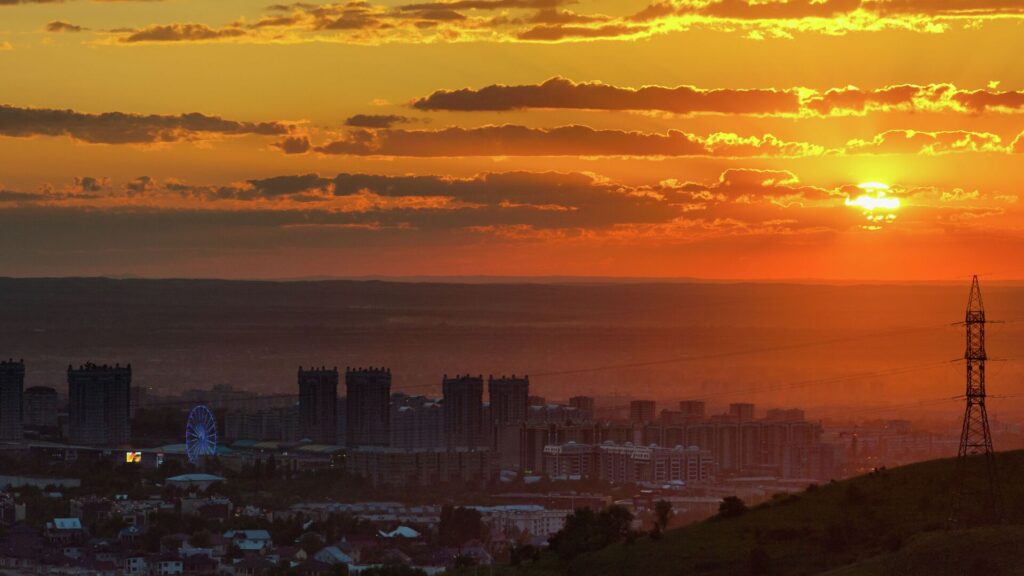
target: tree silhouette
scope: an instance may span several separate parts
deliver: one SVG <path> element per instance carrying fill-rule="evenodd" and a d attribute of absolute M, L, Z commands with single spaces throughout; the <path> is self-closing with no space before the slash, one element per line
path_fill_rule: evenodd
<path fill-rule="evenodd" d="M 743 500 L 735 496 L 729 496 L 724 498 L 719 507 L 718 518 L 730 518 L 737 517 L 745 513 L 748 509 Z"/>

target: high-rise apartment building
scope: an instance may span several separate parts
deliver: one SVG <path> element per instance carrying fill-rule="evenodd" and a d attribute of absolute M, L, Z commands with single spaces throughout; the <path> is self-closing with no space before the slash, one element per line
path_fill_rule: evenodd
<path fill-rule="evenodd" d="M 319 444 L 337 444 L 337 392 L 339 377 L 337 368 L 329 369 L 323 367 L 304 370 L 300 367 L 298 371 L 299 404 L 301 436 Z"/>
<path fill-rule="evenodd" d="M 595 402 L 593 397 L 585 396 L 574 396 L 569 399 L 569 405 L 577 410 L 583 419 L 588 421 L 593 420 L 595 413 Z"/>
<path fill-rule="evenodd" d="M 131 435 L 130 404 L 131 366 L 112 366 L 87 363 L 76 369 L 69 365 L 68 369 L 69 403 L 69 434 L 71 442 L 77 444 L 115 447 L 129 443 Z"/>
<path fill-rule="evenodd" d="M 749 421 L 754 420 L 755 414 L 755 405 L 751 403 L 733 403 L 729 405 L 729 415 L 741 421 Z"/>
<path fill-rule="evenodd" d="M 444 427 L 446 443 L 449 448 L 474 448 L 480 446 L 483 441 L 482 412 L 483 382 L 482 376 L 472 376 L 468 375 L 449 378 L 445 375 L 443 382 L 444 406 Z"/>
<path fill-rule="evenodd" d="M 390 437 L 390 399 L 391 377 L 390 368 L 347 368 L 345 377 L 346 389 L 346 445 L 351 446 L 388 446 Z"/>
<path fill-rule="evenodd" d="M 491 422 L 495 425 L 517 425 L 526 422 L 528 414 L 529 382 L 529 377 L 518 378 L 514 375 L 506 377 L 495 378 L 491 375 L 488 379 L 488 388 Z"/>
<path fill-rule="evenodd" d="M 656 417 L 656 402 L 649 400 L 633 400 L 630 404 L 630 422 L 635 423 L 645 423 L 655 421 Z"/>
<path fill-rule="evenodd" d="M 446 447 L 444 432 L 444 413 L 443 404 L 435 400 L 421 396 L 410 396 L 395 393 L 392 397 L 391 408 L 391 447 L 405 449 L 437 449 Z"/>
<path fill-rule="evenodd" d="M 706 405 L 705 401 L 691 400 L 679 401 L 679 410 L 684 418 L 691 419 L 702 419 L 705 417 Z"/>
<path fill-rule="evenodd" d="M 24 391 L 24 423 L 25 427 L 42 428 L 56 427 L 58 423 L 57 411 L 58 407 L 58 398 L 57 391 L 51 387 L 33 386 Z"/>
<path fill-rule="evenodd" d="M 0 440 L 21 440 L 23 436 L 23 406 L 24 362 L 11 359 L 0 363 Z"/>

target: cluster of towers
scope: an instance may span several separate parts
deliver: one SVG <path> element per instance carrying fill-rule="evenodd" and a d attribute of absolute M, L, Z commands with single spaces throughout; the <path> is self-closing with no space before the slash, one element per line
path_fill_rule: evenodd
<path fill-rule="evenodd" d="M 489 445 L 488 424 L 505 425 L 518 425 L 526 422 L 528 413 L 529 377 L 487 377 L 487 384 L 490 407 L 490 417 L 486 424 L 484 413 L 484 377 L 466 374 L 442 378 L 444 443 L 450 448 L 472 448 Z M 389 446 L 391 439 L 391 373 L 389 369 L 377 367 L 345 369 L 345 400 L 344 404 L 345 442 L 348 446 Z M 302 436 L 316 443 L 335 444 L 338 439 L 338 402 L 339 370 L 325 367 L 298 370 L 299 408 Z"/>
<path fill-rule="evenodd" d="M 131 366 L 86 364 L 76 368 L 69 365 L 67 371 L 69 397 L 68 414 L 68 436 L 72 443 L 85 445 L 114 446 L 129 444 L 131 436 Z M 0 440 L 22 440 L 25 426 L 36 427 L 52 427 L 57 425 L 57 392 L 49 387 L 32 387 L 24 390 L 25 370 L 24 360 L 10 360 L 0 362 Z"/>

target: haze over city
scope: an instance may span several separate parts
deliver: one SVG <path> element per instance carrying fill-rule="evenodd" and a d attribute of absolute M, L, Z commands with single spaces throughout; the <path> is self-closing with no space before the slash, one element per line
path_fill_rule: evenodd
<path fill-rule="evenodd" d="M 18 576 L 496 576 L 1020 575 L 1024 532 L 1024 214 L 1020 196 L 1024 181 L 1024 0 L 349 0 L 276 4 L 251 0 L 0 0 L 0 574 Z"/>

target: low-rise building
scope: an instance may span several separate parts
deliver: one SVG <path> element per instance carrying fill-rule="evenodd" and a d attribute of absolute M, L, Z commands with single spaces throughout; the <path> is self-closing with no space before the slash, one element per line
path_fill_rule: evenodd
<path fill-rule="evenodd" d="M 594 478 L 613 483 L 639 482 L 662 483 L 678 482 L 687 483 L 705 483 L 713 480 L 713 464 L 710 451 L 693 446 L 686 448 L 679 446 L 668 448 L 657 446 L 639 446 L 628 443 L 618 444 L 610 441 L 599 445 L 589 445 L 572 443 L 544 446 L 544 472 L 553 477 L 565 477 Z"/>
<path fill-rule="evenodd" d="M 346 471 L 365 478 L 375 485 L 398 487 L 415 486 L 431 486 L 440 483 L 465 484 L 469 483 L 488 484 L 497 476 L 497 463 L 489 449 L 404 449 L 364 446 L 348 450 L 345 465 Z"/>
<path fill-rule="evenodd" d="M 482 521 L 493 529 L 498 529 L 507 535 L 517 534 L 527 536 L 548 538 L 563 528 L 567 517 L 571 514 L 571 510 L 559 509 L 547 509 L 542 506 L 534 505 L 499 505 L 497 506 L 477 506 L 471 507 L 480 512 Z"/>

